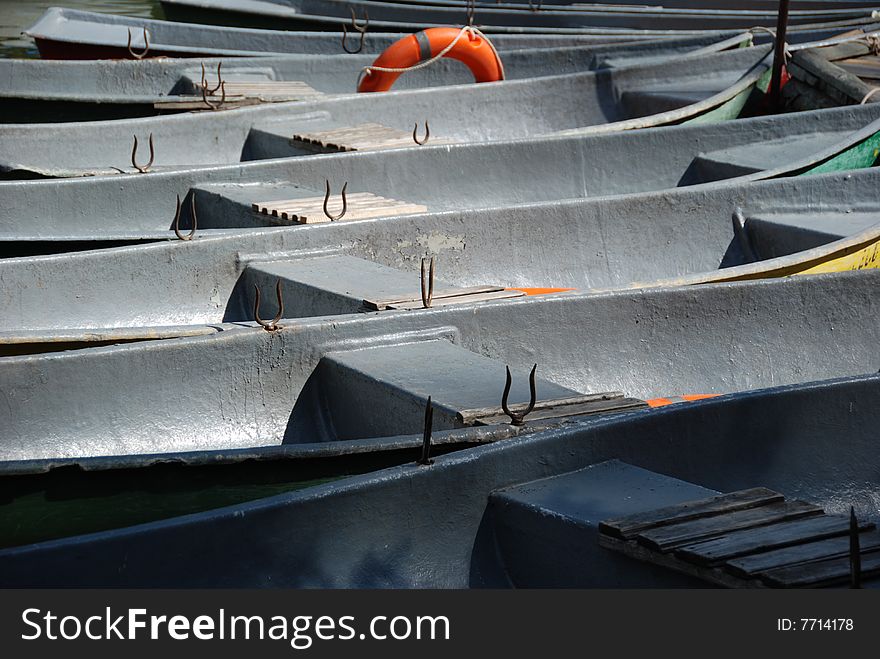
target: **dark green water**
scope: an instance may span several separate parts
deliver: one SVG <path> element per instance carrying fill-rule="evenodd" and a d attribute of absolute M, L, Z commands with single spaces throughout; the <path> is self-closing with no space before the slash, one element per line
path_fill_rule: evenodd
<path fill-rule="evenodd" d="M 21 35 L 21 31 L 32 25 L 48 7 L 57 6 L 98 12 L 145 17 L 163 18 L 157 0 L 54 0 L 0 0 L 0 57 L 20 57 L 37 58 L 38 53 L 32 40 Z"/>

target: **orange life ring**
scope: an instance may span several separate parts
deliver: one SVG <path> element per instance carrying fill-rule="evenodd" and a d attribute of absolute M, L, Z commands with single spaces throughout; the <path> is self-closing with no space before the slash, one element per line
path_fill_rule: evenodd
<path fill-rule="evenodd" d="M 461 33 L 461 28 L 441 27 L 427 29 L 400 39 L 387 48 L 374 62 L 363 75 L 358 87 L 357 92 L 376 92 L 389 90 L 397 79 L 403 72 L 399 71 L 391 72 L 371 69 L 373 67 L 398 68 L 407 68 L 436 56 L 454 41 Z M 500 61 L 491 44 L 481 35 L 468 31 L 460 37 L 453 47 L 443 56 L 461 61 L 470 69 L 477 83 L 503 80 L 503 69 Z"/>

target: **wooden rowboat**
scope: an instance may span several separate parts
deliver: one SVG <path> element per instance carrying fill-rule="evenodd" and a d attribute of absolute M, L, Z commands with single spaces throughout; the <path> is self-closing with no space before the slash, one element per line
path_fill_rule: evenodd
<path fill-rule="evenodd" d="M 871 484 L 879 467 L 872 432 L 879 422 L 876 401 L 880 377 L 866 376 L 719 397 L 714 400 L 606 419 L 572 422 L 561 427 L 437 458 L 430 467 L 411 463 L 383 471 L 187 516 L 6 549 L 0 552 L 0 581 L 4 586 L 253 587 L 267 586 L 355 588 L 402 587 L 677 587 L 702 585 L 693 575 L 635 560 L 608 548 L 609 533 L 636 514 L 646 518 L 663 505 L 669 515 L 682 503 L 715 498 L 706 505 L 727 506 L 731 512 L 774 502 L 791 515 L 788 529 L 801 532 L 796 538 L 779 526 L 774 543 L 729 554 L 715 542 L 719 557 L 706 574 L 716 573 L 730 582 L 756 581 L 760 585 L 847 585 L 849 578 L 849 506 L 855 507 L 865 586 L 875 578 L 878 510 Z M 787 544 L 824 562 L 800 564 L 779 548 Z M 748 523 L 739 538 L 752 539 Z"/>
<path fill-rule="evenodd" d="M 34 353 L 116 343 L 213 334 L 254 319 L 255 285 L 263 291 L 264 317 L 273 317 L 271 292 L 280 278 L 285 318 L 338 317 L 390 309 L 420 309 L 419 262 L 426 252 L 436 259 L 439 304 L 468 305 L 521 296 L 539 287 L 559 296 L 765 278 L 876 267 L 877 205 L 870 195 L 878 175 L 875 168 L 864 171 L 697 188 L 612 198 L 394 216 L 302 226 L 298 229 L 269 228 L 199 234 L 196 239 L 58 255 L 0 260 L 0 272 L 7 287 L 0 300 L 0 344 L 5 354 Z M 217 205 L 230 217 L 233 205 Z"/>
<path fill-rule="evenodd" d="M 329 95 L 354 93 L 359 72 L 374 62 L 376 54 L 337 54 L 321 56 L 310 54 L 269 57 L 191 59 L 155 58 L 142 61 L 60 61 L 0 59 L 0 79 L 6 81 L 0 90 L 0 122 L 88 121 L 201 110 L 208 111 L 219 102 L 228 107 L 257 104 L 324 99 Z M 654 62 L 687 54 L 703 55 L 752 44 L 753 36 L 746 32 L 726 38 L 706 37 L 644 42 L 639 44 L 578 46 L 501 50 L 506 79 L 511 80 L 582 72 L 645 60 Z M 473 82 L 473 76 L 455 60 L 444 59 L 431 66 L 401 77 L 395 89 L 413 89 Z M 215 91 L 203 96 L 200 89 L 206 78 L 212 89 L 223 82 L 225 97 Z"/>
<path fill-rule="evenodd" d="M 630 282 L 668 278 L 670 273 L 752 268 L 730 219 L 741 207 L 751 247 L 769 260 L 833 241 L 833 232 L 876 220 L 876 170 L 558 204 L 538 223 L 535 207 L 485 210 L 470 224 L 463 213 L 327 224 L 300 231 L 277 229 L 239 235 L 235 241 L 213 238 L 0 263 L 16 314 L 0 314 L 22 325 L 4 333 L 4 342 L 41 350 L 40 344 L 68 335 L 67 351 L 0 358 L 0 372 L 9 406 L 0 413 L 9 438 L 1 447 L 5 460 L 237 448 L 284 443 L 349 440 L 414 433 L 420 430 L 426 396 L 434 396 L 436 429 L 451 429 L 496 417 L 506 362 L 517 366 L 511 404 L 529 400 L 524 364 L 539 363 L 538 391 L 543 406 L 572 408 L 619 391 L 624 398 L 648 399 L 676 393 L 722 393 L 778 383 L 872 371 L 878 324 L 873 295 L 880 273 L 875 269 L 754 281 L 632 288 Z M 86 348 L 93 340 L 114 343 L 114 328 L 134 328 L 155 321 L 206 323 L 209 334 Z M 419 294 L 418 262 L 427 249 L 435 257 L 437 274 L 429 309 Z M 578 289 L 546 295 L 522 295 L 535 286 Z M 203 396 L 196 383 L 216 383 L 216 395 Z M 748 335 L 753 339 L 730 348 L 730 335 Z M 252 322 L 257 306 L 271 331 Z M 50 402 L 58 414 L 48 421 L 43 411 Z"/>
<path fill-rule="evenodd" d="M 144 57 L 210 57 L 277 56 L 287 54 L 344 55 L 341 32 L 295 32 L 241 28 L 155 20 L 51 7 L 25 34 L 34 39 L 43 58 L 50 59 L 134 58 L 128 47 L 128 33 L 132 35 L 132 50 L 140 56 L 144 54 L 146 44 L 143 35 L 146 30 L 149 46 Z M 495 34 L 491 39 L 499 50 L 567 47 L 593 45 L 627 44 L 638 50 L 637 42 L 673 41 L 695 45 L 707 45 L 720 39 L 735 36 L 739 31 L 701 31 L 687 35 L 677 31 L 650 30 L 626 32 L 599 29 L 582 34 L 524 33 Z M 786 40 L 793 44 L 827 39 L 848 29 L 870 29 L 877 19 L 860 19 L 844 24 L 790 25 Z M 361 53 L 378 55 L 400 37 L 400 33 L 382 33 L 367 29 Z M 765 32 L 755 30 L 755 39 L 761 43 L 770 38 Z M 358 48 L 359 44 L 349 43 L 349 49 Z"/>
<path fill-rule="evenodd" d="M 0 131 L 0 169 L 7 177 L 70 176 L 131 171 L 132 164 L 150 164 L 150 172 L 223 164 L 264 157 L 260 146 L 250 149 L 251 137 L 257 130 L 287 144 L 296 135 L 334 143 L 338 133 L 350 142 L 364 132 L 357 127 L 372 123 L 393 137 L 390 143 L 399 147 L 401 137 L 410 138 L 414 123 L 429 121 L 435 142 L 488 141 L 546 135 L 577 128 L 579 134 L 648 127 L 681 122 L 711 113 L 708 118 L 715 120 L 738 117 L 758 82 L 769 79 L 768 46 L 759 46 L 701 56 L 696 55 L 599 71 L 486 84 L 333 97 L 306 102 L 270 104 L 224 111 L 102 122 L 1 126 Z M 149 159 L 146 146 L 150 133 L 155 137 L 154 158 Z M 132 155 L 133 138 L 140 138 L 141 150 Z M 284 155 L 295 155 L 297 146 L 286 148 Z M 342 151 L 357 147 L 342 142 Z M 497 121 L 503 107 L 505 121 Z M 372 132 L 364 138 L 375 142 Z"/>
<path fill-rule="evenodd" d="M 727 123 L 696 123 L 656 129 L 489 144 L 422 146 L 404 150 L 376 150 L 265 161 L 217 168 L 197 168 L 149 175 L 0 183 L 5 205 L 0 210 L 0 254 L 6 258 L 176 239 L 172 228 L 177 196 L 184 198 L 181 227 L 189 227 L 190 204 L 197 206 L 198 238 L 227 234 L 226 241 L 236 242 L 235 232 L 286 226 L 298 231 L 325 217 L 320 207 L 327 180 L 333 184 L 333 208 L 341 202 L 337 193 L 346 182 L 349 193 L 373 195 L 375 203 L 370 209 L 351 210 L 343 222 L 356 218 L 401 215 L 403 211 L 433 214 L 523 204 L 550 204 L 541 211 L 551 213 L 556 200 L 639 193 L 670 188 L 708 185 L 725 180 L 750 180 L 869 167 L 875 162 L 880 104 L 745 119 Z M 288 140 L 263 133 L 250 140 L 252 149 L 261 148 L 265 155 L 289 155 L 292 150 Z M 308 216 L 309 198 L 319 200 L 317 212 L 301 226 L 296 213 Z M 383 199 L 397 201 L 383 211 L 378 203 Z M 470 214 L 474 223 L 483 222 L 478 212 Z"/>
<path fill-rule="evenodd" d="M 4 548 L 133 525 L 250 501 L 285 492 L 291 492 L 418 460 L 422 449 L 421 437 L 399 437 L 233 450 L 53 460 L 2 461 L 0 465 L 0 545 Z M 431 455 L 436 456 L 535 431 L 503 426 L 437 433 L 432 436 Z"/>
<path fill-rule="evenodd" d="M 467 5 L 445 6 L 347 0 L 160 0 L 163 10 L 168 19 L 188 22 L 268 28 L 321 29 L 338 28 L 351 21 L 351 9 L 359 18 L 368 13 L 372 27 L 379 30 L 413 32 L 432 26 L 460 25 L 467 21 Z M 540 32 L 593 30 L 597 29 L 625 31 L 656 30 L 698 31 L 728 29 L 746 29 L 755 25 L 776 26 L 777 9 L 761 10 L 671 9 L 659 7 L 613 7 L 607 6 L 567 8 L 560 11 L 548 8 L 535 12 L 522 8 L 513 9 L 488 5 L 475 10 L 474 22 L 487 32 Z M 872 18 L 873 7 L 862 6 L 854 8 L 815 10 L 791 10 L 788 22 L 793 25 Z"/>
<path fill-rule="evenodd" d="M 23 33 L 34 39 L 42 57 L 46 59 L 81 59 L 134 58 L 128 48 L 128 33 L 132 35 L 132 49 L 140 56 L 146 46 L 143 36 L 145 30 L 150 44 L 145 57 L 208 57 L 275 56 L 289 54 L 344 55 L 341 32 L 293 32 L 278 30 L 263 30 L 155 20 L 54 7 L 47 10 L 39 20 Z M 605 44 L 646 40 L 652 35 L 608 34 L 561 35 L 545 34 L 506 34 L 493 36 L 493 43 L 501 50 Z M 362 53 L 378 55 L 400 37 L 400 33 L 382 33 L 369 29 L 365 36 Z M 691 39 L 715 40 L 720 37 L 716 34 L 690 36 Z M 668 33 L 660 36 L 669 39 L 682 36 Z M 356 48 L 357 44 L 351 43 L 348 48 Z"/>

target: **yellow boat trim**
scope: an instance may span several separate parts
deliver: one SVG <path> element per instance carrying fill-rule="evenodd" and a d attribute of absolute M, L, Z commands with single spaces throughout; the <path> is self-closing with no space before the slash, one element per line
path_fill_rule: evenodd
<path fill-rule="evenodd" d="M 664 286 L 676 286 L 741 281 L 811 274 L 831 273 L 880 268 L 880 222 L 852 236 L 834 241 L 822 246 L 793 254 L 728 268 L 647 283 L 634 283 L 626 288 L 650 288 Z"/>

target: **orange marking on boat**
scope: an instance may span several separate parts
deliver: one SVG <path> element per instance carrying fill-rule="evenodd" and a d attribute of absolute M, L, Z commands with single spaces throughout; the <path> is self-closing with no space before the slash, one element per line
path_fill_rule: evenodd
<path fill-rule="evenodd" d="M 560 288 L 538 287 L 512 287 L 506 290 L 516 290 L 524 292 L 527 296 L 540 295 L 544 295 L 575 290 L 574 288 Z"/>
<path fill-rule="evenodd" d="M 682 402 L 692 402 L 716 397 L 721 394 L 685 394 L 678 396 L 663 397 L 646 400 L 647 404 L 653 408 L 660 407 Z"/>

